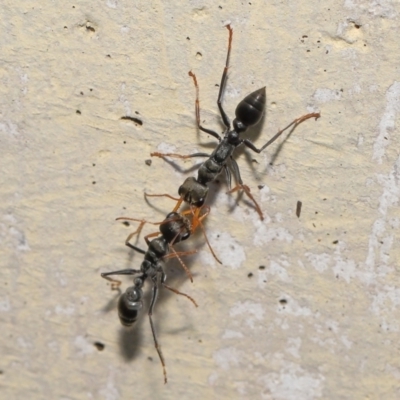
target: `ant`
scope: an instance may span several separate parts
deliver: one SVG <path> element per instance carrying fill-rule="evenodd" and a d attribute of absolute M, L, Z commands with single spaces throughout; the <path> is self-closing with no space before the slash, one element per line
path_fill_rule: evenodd
<path fill-rule="evenodd" d="M 117 219 L 140 221 L 141 223 L 136 231 L 129 235 L 125 242 L 128 247 L 144 255 L 144 259 L 139 269 L 126 269 L 104 273 L 100 275 L 111 282 L 111 288 L 116 291 L 121 284 L 121 281 L 111 278 L 110 275 L 137 275 L 134 279 L 133 286 L 128 287 L 125 292 L 120 296 L 118 304 L 118 312 L 121 324 L 127 327 L 132 326 L 137 319 L 140 311 L 143 306 L 143 291 L 142 289 L 147 278 L 150 278 L 153 284 L 151 302 L 148 310 L 148 314 L 155 347 L 157 351 L 163 370 L 164 379 L 164 383 L 167 383 L 167 375 L 166 371 L 165 360 L 158 342 L 155 329 L 152 318 L 154 308 L 158 295 L 160 283 L 165 288 L 175 293 L 186 297 L 197 307 L 199 307 L 192 297 L 173 288 L 166 284 L 166 273 L 164 272 L 165 260 L 176 256 L 191 279 L 191 274 L 179 256 L 196 253 L 196 250 L 183 252 L 176 252 L 173 247 L 175 244 L 185 240 L 190 236 L 199 225 L 202 226 L 201 222 L 209 213 L 209 209 L 207 206 L 205 211 L 202 215 L 193 217 L 192 220 L 186 217 L 190 210 L 180 214 L 176 212 L 169 213 L 164 221 L 160 223 L 152 223 L 160 225 L 160 232 L 156 232 L 145 236 L 145 240 L 148 246 L 147 252 L 133 245 L 129 241 L 132 236 L 140 231 L 146 221 L 122 217 Z M 149 238 L 157 235 L 161 235 L 150 241 Z"/>
<path fill-rule="evenodd" d="M 199 209 L 205 202 L 209 189 L 207 185 L 216 179 L 223 169 L 225 170 L 229 187 L 231 183 L 231 172 L 228 166 L 228 162 L 238 184 L 227 192 L 232 193 L 242 189 L 254 204 L 257 212 L 263 221 L 264 217 L 260 207 L 252 195 L 249 187 L 243 183 L 240 175 L 239 166 L 232 156 L 236 148 L 243 144 L 255 153 L 260 153 L 273 142 L 285 131 L 292 127 L 292 131 L 301 123 L 310 118 L 319 119 L 320 113 L 312 113 L 304 115 L 296 119 L 277 133 L 265 144 L 261 148 L 257 148 L 250 140 L 241 138 L 240 134 L 244 133 L 248 128 L 257 124 L 261 119 L 264 113 L 266 100 L 266 91 L 264 87 L 253 92 L 244 98 L 236 108 L 232 131 L 230 121 L 222 106 L 222 100 L 226 85 L 233 34 L 230 24 L 228 24 L 229 38 L 228 47 L 225 65 L 221 80 L 217 103 L 225 129 L 223 138 L 216 132 L 202 126 L 200 122 L 199 87 L 195 74 L 190 70 L 189 75 L 193 80 L 196 90 L 195 110 L 198 129 L 216 138 L 220 142 L 211 155 L 206 153 L 196 153 L 188 155 L 183 155 L 172 153 L 165 153 L 153 152 L 150 156 L 165 157 L 189 158 L 196 157 L 209 157 L 199 168 L 197 179 L 193 177 L 188 177 L 179 188 L 178 193 L 181 198 L 175 198 L 167 194 L 157 195 L 146 194 L 146 196 L 166 196 L 178 201 L 173 211 L 177 211 L 183 201 Z"/>

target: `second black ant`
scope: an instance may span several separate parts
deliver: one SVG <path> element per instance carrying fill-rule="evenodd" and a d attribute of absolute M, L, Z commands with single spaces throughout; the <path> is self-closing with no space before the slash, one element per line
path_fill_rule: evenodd
<path fill-rule="evenodd" d="M 148 314 L 150 324 L 155 347 L 157 351 L 163 370 L 164 379 L 164 383 L 167 383 L 167 376 L 164 357 L 158 342 L 152 318 L 154 307 L 157 300 L 160 284 L 165 288 L 175 293 L 187 297 L 197 308 L 197 304 L 192 297 L 173 288 L 166 284 L 165 261 L 170 258 L 176 257 L 192 281 L 192 276 L 188 269 L 179 256 L 193 254 L 197 252 L 196 250 L 191 251 L 179 252 L 175 251 L 174 245 L 189 238 L 199 225 L 203 230 L 202 221 L 209 213 L 209 207 L 202 207 L 203 213 L 200 215 L 195 215 L 190 210 L 180 213 L 170 212 L 162 223 L 151 223 L 159 226 L 160 232 L 156 232 L 145 236 L 145 240 L 148 246 L 147 252 L 130 243 L 130 239 L 136 234 L 140 232 L 143 226 L 148 221 L 131 218 L 120 217 L 118 220 L 131 220 L 140 222 L 138 229 L 129 235 L 125 243 L 129 247 L 137 252 L 144 254 L 144 259 L 139 269 L 126 269 L 104 273 L 100 275 L 111 282 L 111 287 L 114 291 L 119 288 L 121 281 L 112 278 L 109 276 L 118 275 L 135 275 L 133 286 L 128 287 L 124 293 L 120 296 L 118 304 L 118 313 L 122 325 L 129 327 L 133 325 L 136 321 L 143 306 L 143 291 L 142 289 L 147 278 L 152 281 L 152 294 Z M 193 214 L 191 219 L 185 215 Z M 159 236 L 150 241 L 149 238 Z"/>

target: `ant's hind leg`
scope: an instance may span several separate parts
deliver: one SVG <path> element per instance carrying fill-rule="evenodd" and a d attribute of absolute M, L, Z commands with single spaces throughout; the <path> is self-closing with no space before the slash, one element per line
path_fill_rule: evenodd
<path fill-rule="evenodd" d="M 261 153 L 264 149 L 274 142 L 281 134 L 290 128 L 292 128 L 289 133 L 289 134 L 300 124 L 304 121 L 311 118 L 315 118 L 316 120 L 320 117 L 320 113 L 309 113 L 298 118 L 293 121 L 288 125 L 284 128 L 280 130 L 266 143 L 259 149 L 250 141 L 248 139 L 244 139 L 243 142 L 244 145 L 253 151 L 257 153 Z"/>
<path fill-rule="evenodd" d="M 153 282 L 152 295 L 151 302 L 149 308 L 148 315 L 151 328 L 154 344 L 160 360 L 162 366 L 164 378 L 164 382 L 166 385 L 167 381 L 167 377 L 165 361 L 161 348 L 158 342 L 156 333 L 154 325 L 152 318 L 154 306 L 158 296 L 158 292 L 159 290 L 156 278 L 152 278 Z"/>
<path fill-rule="evenodd" d="M 195 153 L 187 155 L 183 155 L 176 153 L 167 153 L 153 152 L 149 154 L 153 157 L 157 157 L 162 158 L 167 157 L 171 157 L 184 159 L 196 157 L 210 157 L 210 154 L 204 153 Z"/>
<path fill-rule="evenodd" d="M 114 272 L 101 273 L 101 277 L 111 282 L 111 289 L 114 290 L 118 290 L 119 286 L 121 285 L 121 281 L 116 279 L 111 278 L 110 275 L 132 275 L 136 274 L 140 272 L 139 270 L 129 269 L 123 269 L 125 270 L 112 271 Z"/>

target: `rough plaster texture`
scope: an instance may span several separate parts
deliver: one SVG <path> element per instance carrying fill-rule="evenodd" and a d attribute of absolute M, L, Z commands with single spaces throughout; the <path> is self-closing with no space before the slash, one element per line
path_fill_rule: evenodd
<path fill-rule="evenodd" d="M 138 1 L 14 2 L 2 1 L 0 84 L 1 195 L 0 234 L 1 397 L 5 399 L 207 399 L 214 398 L 293 399 L 394 399 L 400 398 L 400 322 L 399 235 L 400 159 L 398 130 L 400 107 L 399 1 L 389 0 L 215 2 L 211 1 Z M 169 284 L 197 299 L 198 310 L 184 298 L 168 293 L 161 294 L 154 317 L 167 364 L 169 383 L 165 387 L 145 311 L 132 331 L 121 328 L 116 313 L 116 295 L 100 276 L 100 272 L 139 266 L 142 258 L 124 247 L 124 238 L 133 229 L 113 221 L 121 215 L 160 221 L 174 204 L 166 198 L 144 203 L 143 191 L 175 194 L 184 177 L 196 174 L 193 160 L 171 164 L 154 158 L 150 167 L 144 162 L 155 149 L 187 153 L 211 150 L 216 141 L 195 129 L 194 89 L 187 71 L 194 70 L 200 83 L 202 118 L 206 126 L 222 131 L 215 101 L 226 52 L 226 22 L 232 22 L 234 39 L 224 107 L 232 117 L 236 104 L 250 91 L 267 86 L 267 111 L 263 122 L 246 136 L 260 146 L 281 127 L 306 112 L 321 111 L 321 120 L 304 122 L 291 136 L 258 155 L 241 149 L 236 154 L 244 181 L 251 187 L 267 218 L 262 222 L 247 200 L 227 195 L 224 179 L 212 186 L 209 204 L 213 210 L 206 223 L 208 237 L 224 264 L 218 266 L 199 235 L 189 240 L 186 249 L 199 248 L 199 254 L 185 258 L 196 280 L 191 284 L 176 262 L 168 264 Z M 298 199 L 304 204 L 300 218 L 294 215 Z M 125 116 L 140 118 L 142 125 L 120 118 Z M 95 341 L 105 344 L 103 351 L 96 349 Z M 124 290 L 132 280 L 124 279 Z M 156 229 L 147 225 L 146 234 Z"/>

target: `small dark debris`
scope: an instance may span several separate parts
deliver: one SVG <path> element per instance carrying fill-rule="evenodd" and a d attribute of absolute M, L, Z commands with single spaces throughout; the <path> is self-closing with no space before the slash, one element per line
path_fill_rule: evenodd
<path fill-rule="evenodd" d="M 264 270 L 266 267 L 262 265 L 263 266 L 259 266 L 259 270 Z"/>
<path fill-rule="evenodd" d="M 143 121 L 137 118 L 128 116 L 124 116 L 119 119 L 124 120 L 128 120 L 134 122 L 134 123 L 139 125 L 141 126 L 143 125 Z"/>
<path fill-rule="evenodd" d="M 301 214 L 302 203 L 301 201 L 297 201 L 296 210 L 296 215 L 299 219 Z"/>
<path fill-rule="evenodd" d="M 285 299 L 281 299 L 280 298 L 279 303 L 283 305 L 287 304 L 287 300 Z"/>
<path fill-rule="evenodd" d="M 145 159 L 145 164 L 149 166 L 151 166 L 152 162 L 152 160 L 151 159 L 147 159 L 146 161 Z"/>
<path fill-rule="evenodd" d="M 153 360 L 153 358 L 149 356 L 147 359 L 152 362 Z"/>
<path fill-rule="evenodd" d="M 362 26 L 361 25 L 354 23 L 354 27 L 357 29 L 358 29 Z"/>
<path fill-rule="evenodd" d="M 103 343 L 99 342 L 95 342 L 93 343 L 95 347 L 96 347 L 98 351 L 103 351 L 105 347 L 105 345 Z"/>
<path fill-rule="evenodd" d="M 89 25 L 86 25 L 86 30 L 88 31 L 95 32 L 95 28 Z"/>
<path fill-rule="evenodd" d="M 202 340 L 200 339 L 199 338 L 198 343 L 202 343 Z"/>
<path fill-rule="evenodd" d="M 264 185 L 258 185 L 258 189 L 260 190 L 264 188 Z"/>
<path fill-rule="evenodd" d="M 95 183 L 96 185 L 96 181 L 92 181 L 93 186 Z"/>
<path fill-rule="evenodd" d="M 68 27 L 66 26 L 64 26 L 64 29 L 68 29 Z"/>
<path fill-rule="evenodd" d="M 186 37 L 187 40 L 190 40 L 190 37 Z"/>
<path fill-rule="evenodd" d="M 111 55 L 109 54 L 106 55 L 107 58 L 111 58 Z"/>
<path fill-rule="evenodd" d="M 140 113 L 137 111 L 135 111 L 135 114 L 139 115 Z"/>
<path fill-rule="evenodd" d="M 338 240 L 336 240 L 331 243 L 335 244 L 338 244 Z"/>
<path fill-rule="evenodd" d="M 248 273 L 247 277 L 248 275 L 248 278 L 251 278 L 253 275 L 253 273 L 249 272 L 251 273 Z"/>
<path fill-rule="evenodd" d="M 91 93 L 93 90 L 92 88 L 89 89 Z"/>
<path fill-rule="evenodd" d="M 219 9 L 222 9 L 222 6 L 218 6 Z"/>
<path fill-rule="evenodd" d="M 197 52 L 196 54 L 197 55 L 195 56 L 202 57 L 202 53 L 201 52 Z"/>
<path fill-rule="evenodd" d="M 91 165 L 94 167 L 97 165 L 94 163 Z"/>
<path fill-rule="evenodd" d="M 315 214 L 318 214 L 318 211 L 315 211 Z"/>
<path fill-rule="evenodd" d="M 76 114 L 81 115 L 81 111 L 80 110 L 76 110 Z"/>
<path fill-rule="evenodd" d="M 130 226 L 130 223 L 128 221 L 124 221 L 123 224 L 124 225 L 128 227 Z"/>
<path fill-rule="evenodd" d="M 308 36 L 307 35 L 303 35 L 302 38 L 308 38 Z"/>
<path fill-rule="evenodd" d="M 83 95 L 85 94 L 81 91 L 80 94 Z"/>
<path fill-rule="evenodd" d="M 124 141 L 123 140 L 123 144 L 126 144 L 128 142 Z"/>
<path fill-rule="evenodd" d="M 310 50 L 308 50 L 305 52 L 310 52 Z"/>

